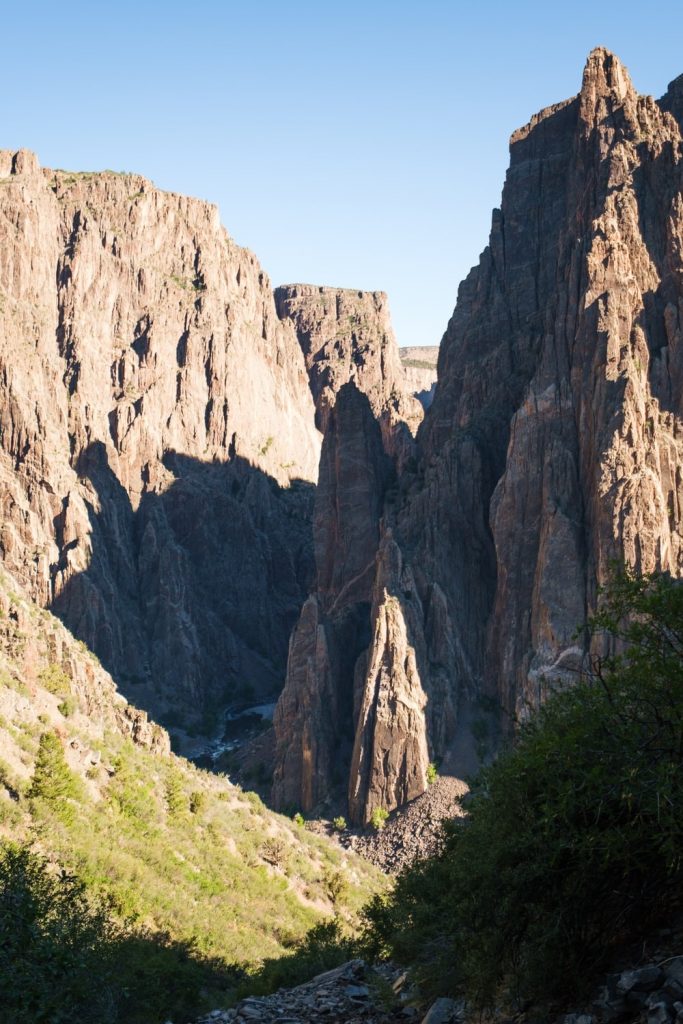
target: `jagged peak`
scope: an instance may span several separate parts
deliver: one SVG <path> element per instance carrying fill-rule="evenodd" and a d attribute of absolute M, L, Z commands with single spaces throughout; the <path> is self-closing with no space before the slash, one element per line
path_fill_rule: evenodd
<path fill-rule="evenodd" d="M 683 73 L 672 80 L 669 84 L 666 92 L 658 102 L 659 107 L 664 111 L 670 113 L 676 120 L 683 130 Z"/>
<path fill-rule="evenodd" d="M 581 89 L 579 93 L 565 100 L 545 107 L 531 117 L 527 123 L 512 133 L 510 140 L 511 147 L 527 138 L 538 126 L 572 104 L 578 99 L 581 105 L 583 120 L 592 120 L 592 113 L 598 105 L 600 99 L 611 96 L 620 104 L 630 95 L 636 96 L 628 71 L 617 56 L 605 47 L 600 46 L 594 48 L 589 54 L 584 68 Z"/>
<path fill-rule="evenodd" d="M 593 106 L 597 105 L 599 99 L 610 96 L 622 103 L 628 95 L 635 92 L 627 69 L 617 56 L 605 47 L 600 46 L 593 49 L 588 56 L 584 69 L 580 96 L 582 101 L 582 107 L 587 102 Z"/>
<path fill-rule="evenodd" d="M 30 150 L 22 148 L 17 150 L 4 149 L 0 150 L 0 178 L 6 178 L 14 175 L 35 174 L 40 172 L 40 165 L 36 154 Z"/>

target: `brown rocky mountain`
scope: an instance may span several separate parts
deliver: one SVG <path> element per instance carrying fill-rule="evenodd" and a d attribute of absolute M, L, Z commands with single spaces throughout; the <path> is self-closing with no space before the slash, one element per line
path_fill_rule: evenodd
<path fill-rule="evenodd" d="M 312 809 L 326 794 L 337 764 L 352 756 L 354 736 L 351 722 L 358 717 L 363 685 L 361 658 L 368 647 L 373 627 L 370 615 L 384 500 L 395 491 L 397 472 L 415 455 L 414 432 L 422 417 L 422 406 L 408 391 L 389 317 L 386 295 L 294 285 L 275 290 L 279 315 L 293 319 L 306 360 L 319 423 L 324 433 L 313 520 L 314 550 L 317 570 L 315 590 L 304 605 L 290 642 L 287 682 L 274 716 L 277 744 L 273 797 L 278 805 Z M 418 794 L 427 760 L 407 785 L 400 802 Z M 388 728 L 386 743 L 395 745 L 393 756 L 402 757 L 401 730 Z M 386 642 L 390 648 L 397 638 L 393 628 Z"/>
<path fill-rule="evenodd" d="M 314 575 L 312 516 L 320 446 L 316 420 L 325 425 L 342 385 L 353 379 L 381 423 L 386 450 L 407 459 L 423 410 L 407 392 L 384 295 L 304 286 L 277 289 L 277 309 L 268 280 L 252 254 L 231 242 L 212 205 L 161 191 L 139 175 L 41 170 L 33 153 L 0 151 L 0 472 L 2 508 L 0 558 L 36 602 L 51 609 L 98 655 L 126 695 L 174 727 L 207 732 L 225 704 L 275 696 L 283 686 L 289 637 Z"/>
<path fill-rule="evenodd" d="M 142 177 L 110 173 L 76 174 L 40 169 L 33 154 L 0 152 L 0 472 L 2 507 L 0 557 L 34 600 L 52 609 L 100 658 L 127 696 L 167 718 L 196 716 L 229 699 L 275 692 L 281 687 L 288 637 L 312 578 L 310 511 L 320 443 L 302 354 L 292 326 L 278 319 L 268 281 L 253 255 L 231 242 L 211 204 L 159 191 Z"/>
<path fill-rule="evenodd" d="M 600 48 L 590 55 L 578 96 L 541 112 L 512 136 L 510 169 L 487 249 L 464 283 L 440 349 L 437 392 L 416 437 L 422 410 L 408 393 L 383 294 L 295 285 L 272 292 L 254 257 L 230 241 L 211 205 L 160 191 L 139 176 L 42 171 L 30 152 L 0 152 L 0 557 L 34 601 L 53 610 L 100 658 L 126 696 L 165 720 L 207 730 L 228 702 L 276 694 L 288 676 L 276 713 L 275 800 L 308 811 L 344 784 L 353 820 L 365 823 L 376 807 L 395 808 L 424 790 L 430 759 L 454 770 L 483 706 L 501 705 L 507 726 L 539 703 L 548 686 L 570 678 L 586 653 L 573 631 L 593 608 L 612 559 L 682 572 L 683 78 L 660 101 L 638 96 L 617 58 Z"/>
<path fill-rule="evenodd" d="M 393 486 L 378 471 L 378 445 L 356 399 L 337 403 L 338 421 L 323 446 L 316 547 L 318 589 L 305 606 L 310 620 L 305 639 L 296 631 L 291 644 L 288 680 L 275 720 L 279 744 L 275 797 L 308 808 L 331 792 L 339 777 L 347 782 L 353 820 L 367 821 L 376 807 L 393 808 L 425 788 L 427 759 L 456 756 L 458 720 L 466 722 L 476 704 L 498 702 L 508 725 L 537 705 L 549 686 L 572 678 L 586 651 L 573 632 L 592 610 L 612 559 L 624 559 L 640 570 L 683 572 L 683 78 L 676 80 L 661 101 L 637 95 L 622 64 L 605 49 L 590 54 L 578 96 L 540 112 L 511 138 L 510 163 L 500 210 L 494 211 L 489 245 L 464 283 L 440 350 L 436 396 L 419 433 L 417 458 L 408 462 Z M 361 559 L 333 564 L 328 539 L 350 552 L 358 525 L 352 513 L 336 514 L 331 496 L 352 479 L 377 526 L 363 534 Z M 329 614 L 345 607 L 353 594 L 353 639 L 330 644 Z M 331 520 L 320 528 L 326 506 Z"/>
<path fill-rule="evenodd" d="M 422 419 L 422 408 L 412 395 L 400 357 L 390 320 L 387 296 L 382 292 L 369 292 L 297 284 L 278 287 L 274 292 L 279 317 L 293 321 L 306 362 L 311 389 L 316 405 L 316 425 L 325 433 L 339 390 L 350 380 L 367 396 L 373 413 L 380 423 L 386 450 L 397 455 L 413 451 L 412 439 Z"/>

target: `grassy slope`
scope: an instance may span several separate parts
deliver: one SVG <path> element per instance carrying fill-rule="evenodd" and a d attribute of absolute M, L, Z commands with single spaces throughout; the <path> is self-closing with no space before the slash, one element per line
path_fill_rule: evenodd
<path fill-rule="evenodd" d="M 268 811 L 255 794 L 244 793 L 225 777 L 214 776 L 173 755 L 135 744 L 125 733 L 125 706 L 107 674 L 52 616 L 23 599 L 8 577 L 0 580 L 0 835 L 13 838 L 35 837 L 39 848 L 85 879 L 91 889 L 107 895 L 116 916 L 182 940 L 194 940 L 197 950 L 229 963 L 256 964 L 264 958 L 281 956 L 315 924 L 336 912 L 348 920 L 372 892 L 382 886 L 382 876 L 368 864 L 286 818 Z M 57 810 L 33 805 L 26 797 L 40 736 L 45 730 L 58 732 L 71 768 L 83 783 L 71 822 Z M 165 737 L 156 727 L 145 728 L 159 750 Z"/>

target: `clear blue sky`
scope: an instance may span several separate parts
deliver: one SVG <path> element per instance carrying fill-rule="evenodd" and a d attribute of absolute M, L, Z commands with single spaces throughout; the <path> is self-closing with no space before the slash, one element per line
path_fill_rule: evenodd
<path fill-rule="evenodd" d="M 0 101 L 0 148 L 31 147 L 47 167 L 138 170 L 165 188 L 216 201 L 230 235 L 254 251 L 275 284 L 300 281 L 387 291 L 400 344 L 437 344 L 455 303 L 457 286 L 487 241 L 491 208 L 498 204 L 507 161 L 509 134 L 539 108 L 577 92 L 587 52 L 596 45 L 609 46 L 628 65 L 638 90 L 658 96 L 683 68 L 683 7 L 664 0 L 649 10 L 644 2 L 439 2 L 252 2 L 93 2 L 47 2 L 3 3 L 0 50 L 3 84 Z"/>

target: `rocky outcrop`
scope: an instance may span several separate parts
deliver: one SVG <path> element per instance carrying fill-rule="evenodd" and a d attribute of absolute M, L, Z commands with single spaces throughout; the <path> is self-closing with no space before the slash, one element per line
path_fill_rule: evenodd
<path fill-rule="evenodd" d="M 24 720 L 43 727 L 48 725 L 63 733 L 67 716 L 81 735 L 80 742 L 73 738 L 69 748 L 71 757 L 76 763 L 83 761 L 86 754 L 99 764 L 99 754 L 94 754 L 92 744 L 102 740 L 109 730 L 160 756 L 170 755 L 169 733 L 149 719 L 146 712 L 128 703 L 118 691 L 114 682 L 95 657 L 50 614 L 39 609 L 22 594 L 18 584 L 3 572 L 0 576 L 0 708 L 4 732 L 0 737 L 0 748 L 4 760 L 9 761 L 22 777 L 27 774 L 26 766 L 13 749 L 11 729 Z"/>
<path fill-rule="evenodd" d="M 382 755 L 389 737 L 419 765 L 429 749 L 436 758 L 452 753 L 459 705 L 498 702 L 509 726 L 538 705 L 550 687 L 570 682 L 586 653 L 574 630 L 593 610 L 613 559 L 623 559 L 640 570 L 683 572 L 683 177 L 681 84 L 677 79 L 661 102 L 637 95 L 622 64 L 604 48 L 589 56 L 579 96 L 542 111 L 511 137 L 511 159 L 500 210 L 494 211 L 489 245 L 463 284 L 439 353 L 437 390 L 418 437 L 418 457 L 403 466 L 398 487 L 385 494 L 379 552 L 397 544 L 395 587 L 373 587 L 372 631 L 367 650 L 343 684 L 363 713 L 355 749 L 379 754 L 346 761 L 354 819 L 365 821 L 381 800 L 388 810 L 407 794 L 396 789 L 397 765 Z M 378 585 L 383 572 L 379 555 L 375 569 Z"/>
<path fill-rule="evenodd" d="M 359 666 L 358 690 L 353 700 L 360 705 L 354 715 L 355 739 L 351 763 L 348 804 L 352 821 L 368 824 L 374 809 L 400 806 L 423 792 L 427 783 L 427 770 L 430 760 L 427 742 L 425 710 L 427 699 L 422 682 L 426 675 L 426 663 L 422 608 L 416 593 L 412 571 L 403 564 L 400 550 L 393 540 L 390 528 L 386 529 L 376 559 L 371 620 L 372 635 L 368 650 Z"/>
<path fill-rule="evenodd" d="M 310 518 L 319 447 L 305 365 L 293 328 L 278 319 L 267 278 L 251 253 L 235 245 L 220 225 L 215 206 L 161 191 L 137 175 L 79 174 L 41 170 L 33 154 L 1 152 L 0 161 L 0 557 L 36 601 L 57 611 L 65 623 L 97 653 L 127 695 L 159 712 L 182 716 L 209 712 L 240 693 L 273 693 L 282 685 L 288 636 L 310 584 L 312 569 Z"/>
<path fill-rule="evenodd" d="M 332 778 L 347 759 L 354 736 L 354 696 L 352 680 L 370 639 L 370 608 L 380 530 L 380 517 L 386 492 L 394 474 L 392 463 L 384 451 L 381 431 L 366 396 L 351 382 L 343 386 L 331 411 L 323 443 L 313 521 L 316 568 L 315 590 L 305 604 L 290 642 L 286 684 L 275 711 L 274 722 L 277 744 L 273 796 L 277 806 L 311 810 L 328 794 Z"/>
<path fill-rule="evenodd" d="M 372 411 L 380 423 L 387 452 L 401 459 L 412 453 L 411 439 L 422 420 L 422 408 L 411 394 L 400 358 L 389 315 L 387 295 L 382 292 L 369 292 L 298 284 L 278 287 L 274 294 L 279 317 L 293 322 L 305 358 L 311 389 L 316 407 L 316 424 L 322 432 L 326 431 L 331 411 L 341 388 L 350 381 L 368 398 Z"/>
<path fill-rule="evenodd" d="M 409 394 L 390 322 L 385 294 L 292 285 L 275 290 L 279 316 L 293 320 L 306 361 L 319 426 L 325 431 L 313 522 L 316 582 L 291 639 L 286 684 L 273 719 L 277 743 L 273 796 L 277 806 L 311 810 L 329 795 L 333 779 L 340 779 L 351 755 L 354 767 L 350 777 L 366 780 L 349 795 L 353 819 L 367 821 L 374 805 L 396 806 L 424 789 L 428 759 L 424 718 L 425 699 L 410 647 L 414 622 L 419 620 L 410 607 L 407 620 L 393 588 L 408 587 L 395 563 L 401 552 L 387 542 L 380 551 L 381 520 L 386 500 L 396 494 L 396 474 L 414 455 L 413 435 L 422 417 L 421 405 Z M 388 770 L 372 799 L 367 800 L 366 781 L 381 778 L 375 771 L 379 759 Z M 387 664 L 413 658 L 399 682 Z M 397 707 L 405 708 L 404 721 L 393 720 Z M 385 679 L 394 680 L 388 691 Z"/>
<path fill-rule="evenodd" d="M 637 96 L 622 64 L 602 48 L 589 56 L 579 97 L 541 112 L 511 139 L 511 162 L 500 211 L 495 211 L 490 245 L 463 286 L 439 356 L 439 386 L 424 435 L 428 502 L 436 511 L 437 546 L 418 540 L 420 565 L 444 588 L 457 629 L 456 642 L 467 654 L 466 685 L 495 694 L 512 719 L 538 704 L 549 684 L 569 678 L 584 653 L 573 638 L 575 630 L 595 606 L 597 588 L 608 577 L 610 559 L 624 559 L 641 571 L 664 568 L 678 575 L 683 568 L 681 498 L 683 454 L 680 322 L 683 298 L 680 234 L 683 229 L 681 138 L 678 123 L 651 98 Z M 416 538 L 425 497 L 419 497 L 406 520 L 406 532 Z"/>
<path fill-rule="evenodd" d="M 438 346 L 414 346 L 400 348 L 399 352 L 407 385 L 412 394 L 419 400 L 426 410 L 433 401 L 437 378 Z"/>

